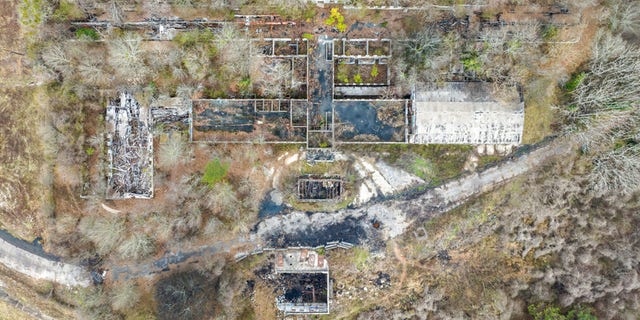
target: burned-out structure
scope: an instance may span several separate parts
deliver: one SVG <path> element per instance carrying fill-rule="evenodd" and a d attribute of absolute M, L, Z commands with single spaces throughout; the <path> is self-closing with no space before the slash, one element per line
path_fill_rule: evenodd
<path fill-rule="evenodd" d="M 337 201 L 343 193 L 343 182 L 341 178 L 337 176 L 328 177 L 313 175 L 304 175 L 299 178 L 297 183 L 298 195 L 298 200 L 302 202 Z"/>
<path fill-rule="evenodd" d="M 153 140 L 149 124 L 150 118 L 149 110 L 138 103 L 131 93 L 121 92 L 119 98 L 110 100 L 106 108 L 107 141 L 109 165 L 106 196 L 107 199 L 145 198 L 153 198 Z"/>
<path fill-rule="evenodd" d="M 330 309 L 331 288 L 329 276 L 329 268 L 328 263 L 324 256 L 313 250 L 305 249 L 291 250 L 281 251 L 276 254 L 275 272 L 274 279 L 276 284 L 277 290 L 276 304 L 278 309 L 282 311 L 287 315 L 298 314 L 328 314 Z"/>
<path fill-rule="evenodd" d="M 294 142 L 304 143 L 306 137 L 307 101 L 300 99 L 200 99 L 192 101 L 192 119 L 191 136 L 193 141 L 234 142 L 275 142 L 279 143 Z"/>
<path fill-rule="evenodd" d="M 423 144 L 472 144 L 515 145 L 521 143 L 524 120 L 524 103 L 522 94 L 517 86 L 509 87 L 493 88 L 490 84 L 482 82 L 449 82 L 442 84 L 425 84 L 417 86 L 413 94 L 410 143 Z"/>
<path fill-rule="evenodd" d="M 312 48 L 306 39 L 275 38 L 243 40 L 252 42 L 250 55 L 263 62 L 266 72 L 278 76 L 277 86 L 263 80 L 263 97 L 232 99 L 169 99 L 165 104 L 142 108 L 128 92 L 109 104 L 107 112 L 109 131 L 109 153 L 110 161 L 108 199 L 152 198 L 153 162 L 150 123 L 179 131 L 188 128 L 190 141 L 221 143 L 289 143 L 306 145 L 308 162 L 334 161 L 333 148 L 343 144 L 444 144 L 515 145 L 521 143 L 524 120 L 524 104 L 521 91 L 516 87 L 493 88 L 492 84 L 481 82 L 454 82 L 419 84 L 402 99 L 386 97 L 391 88 L 389 64 L 392 58 L 393 45 L 391 39 L 337 39 L 321 36 Z M 323 201 L 340 199 L 344 186 L 342 180 L 333 178 L 301 177 L 297 184 L 298 201 Z"/>
<path fill-rule="evenodd" d="M 389 64 L 392 58 L 393 45 L 391 39 L 332 39 L 325 36 L 319 38 L 312 50 L 307 50 L 307 42 L 291 39 L 268 39 L 256 42 L 261 50 L 255 53 L 265 58 L 284 59 L 305 59 L 307 66 L 305 76 L 306 99 L 202 99 L 192 101 L 191 141 L 225 142 L 306 143 L 309 161 L 332 161 L 331 152 L 339 144 L 371 144 L 394 143 L 429 144 L 492 144 L 515 145 L 521 142 L 524 119 L 524 104 L 522 95 L 518 87 L 493 88 L 492 84 L 484 82 L 454 82 L 417 84 L 409 99 L 393 99 L 383 98 L 391 88 Z"/>

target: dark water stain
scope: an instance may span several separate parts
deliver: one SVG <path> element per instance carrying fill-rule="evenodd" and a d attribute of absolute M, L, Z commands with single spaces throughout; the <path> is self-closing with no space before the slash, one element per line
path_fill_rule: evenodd
<path fill-rule="evenodd" d="M 365 241 L 369 247 L 385 246 L 377 230 L 368 227 L 368 222 L 350 217 L 342 222 L 317 228 L 313 228 L 313 226 L 308 227 L 304 230 L 290 234 L 275 234 L 266 239 L 268 243 L 275 247 L 288 246 L 317 246 L 324 245 L 328 242 L 337 241 L 349 242 L 355 245 L 363 244 Z"/>
<path fill-rule="evenodd" d="M 403 128 L 395 128 L 384 123 L 378 119 L 376 108 L 369 101 L 350 101 L 346 102 L 335 103 L 335 113 L 341 124 L 350 124 L 354 126 L 353 131 L 344 132 L 339 136 L 346 140 L 352 140 L 356 135 L 368 134 L 376 136 L 382 141 L 393 141 L 394 133 Z"/>
<path fill-rule="evenodd" d="M 284 212 L 287 207 L 282 203 L 278 204 L 273 200 L 272 195 L 273 190 L 268 193 L 262 201 L 260 207 L 258 216 L 260 220 L 284 213 Z"/>

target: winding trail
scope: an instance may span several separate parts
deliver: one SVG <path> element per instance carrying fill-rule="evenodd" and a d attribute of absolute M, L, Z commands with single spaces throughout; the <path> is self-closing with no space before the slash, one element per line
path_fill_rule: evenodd
<path fill-rule="evenodd" d="M 358 208 L 351 208 L 329 213 L 311 213 L 295 211 L 265 219 L 259 222 L 248 237 L 185 251 L 170 252 L 161 259 L 143 264 L 110 267 L 111 279 L 116 280 L 140 277 L 154 274 L 184 265 L 211 254 L 248 252 L 265 247 L 310 246 L 323 245 L 331 241 L 345 241 L 357 244 L 365 244 L 370 247 L 382 246 L 389 240 L 404 233 L 414 221 L 433 218 L 458 206 L 472 198 L 493 189 L 511 179 L 535 169 L 549 159 L 567 156 L 575 152 L 575 148 L 568 138 L 558 138 L 536 146 L 522 146 L 524 153 L 514 155 L 509 159 L 482 171 L 468 174 L 439 186 L 414 195 L 381 200 Z M 380 222 L 380 228 L 375 229 L 372 222 Z"/>
<path fill-rule="evenodd" d="M 5 231 L 0 229 L 0 262 L 11 269 L 24 274 L 34 279 L 50 281 L 70 286 L 77 286 L 88 287 L 91 283 L 90 275 L 86 268 L 79 266 L 62 262 L 57 257 L 45 253 L 40 246 L 15 238 Z"/>
<path fill-rule="evenodd" d="M 381 200 L 356 208 L 350 208 L 331 213 L 309 213 L 296 211 L 262 220 L 255 227 L 248 237 L 236 239 L 196 248 L 175 249 L 166 253 L 161 259 L 144 263 L 106 266 L 109 271 L 108 276 L 113 281 L 149 276 L 191 263 L 196 263 L 198 259 L 215 254 L 247 252 L 265 247 L 283 247 L 300 245 L 315 246 L 338 240 L 375 247 L 382 247 L 388 240 L 403 234 L 412 223 L 418 220 L 431 219 L 458 206 L 471 198 L 491 190 L 510 179 L 528 172 L 538 167 L 550 158 L 567 156 L 576 151 L 569 139 L 557 138 L 536 147 L 526 146 L 521 148 L 522 154 L 516 154 L 509 159 L 482 171 L 468 174 L 437 187 L 418 193 Z M 0 232 L 0 261 L 11 269 L 38 279 L 42 279 L 72 286 L 87 286 L 91 283 L 89 274 L 85 268 L 61 262 L 55 257 L 29 247 L 29 243 L 12 238 L 10 234 Z M 378 222 L 379 228 L 375 228 L 373 222 Z"/>

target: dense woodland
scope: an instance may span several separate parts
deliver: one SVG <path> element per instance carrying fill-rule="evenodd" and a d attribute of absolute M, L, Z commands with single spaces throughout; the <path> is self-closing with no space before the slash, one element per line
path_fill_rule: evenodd
<path fill-rule="evenodd" d="M 426 1 L 354 1 L 355 9 L 339 9 L 348 26 L 360 21 L 379 24 L 385 37 L 406 40 L 393 42 L 392 83 L 387 98 L 405 98 L 414 83 L 480 79 L 499 86 L 521 84 L 525 97 L 524 145 L 539 143 L 546 138 L 563 139 L 575 152 L 569 159 L 553 159 L 540 168 L 433 220 L 416 222 L 409 232 L 373 252 L 366 246 L 327 253 L 337 293 L 331 315 L 319 318 L 370 319 L 632 319 L 640 317 L 639 245 L 638 222 L 640 163 L 640 2 L 619 0 L 551 1 L 468 1 L 482 6 L 479 13 L 454 1 L 431 1 L 438 6 L 452 6 L 444 10 L 383 11 L 364 8 L 373 5 L 422 6 Z M 192 98 L 297 97 L 297 87 L 289 81 L 291 70 L 251 54 L 251 34 L 237 24 L 183 31 L 170 41 L 146 41 L 144 31 L 71 27 L 70 22 L 99 17 L 116 23 L 145 16 L 145 12 L 157 15 L 232 20 L 234 14 L 277 14 L 299 24 L 287 30 L 293 37 L 313 39 L 321 26 L 338 38 L 346 33 L 326 25 L 330 10 L 299 0 L 200 0 L 146 1 L 23 0 L 14 8 L 21 30 L 21 52 L 33 90 L 3 85 L 0 107 L 0 195 L 10 194 L 0 207 L 0 226 L 27 240 L 42 236 L 45 250 L 96 270 L 157 259 L 168 251 L 190 248 L 246 236 L 258 221 L 259 204 L 273 181 L 265 168 L 286 152 L 296 152 L 300 146 L 193 144 L 184 129 L 154 128 L 156 194 L 153 200 L 105 200 L 106 155 L 104 112 L 107 100 L 121 90 L 131 90 L 142 105 L 170 97 L 187 100 Z M 270 263 L 265 255 L 235 263 L 230 255 L 221 254 L 203 258 L 193 265 L 152 278 L 112 281 L 86 289 L 73 289 L 19 279 L 35 293 L 16 293 L 26 301 L 43 300 L 35 305 L 55 318 L 110 319 L 275 319 L 274 291 L 259 273 Z M 461 174 L 473 148 L 462 146 L 392 146 L 350 147 L 345 150 L 381 159 L 426 179 L 431 187 Z M 580 14 L 580 24 L 560 27 L 533 20 L 508 28 L 458 29 L 446 24 L 476 15 L 488 21 L 515 6 L 540 7 L 558 5 Z M 342 172 L 351 180 L 354 173 L 340 166 L 312 167 L 301 163 L 282 174 L 280 184 L 291 183 L 299 173 Z M 380 273 L 390 276 L 391 286 L 371 285 Z M 498 156 L 481 158 L 482 165 L 501 160 Z M 0 270 L 3 278 L 18 279 L 6 270 Z"/>

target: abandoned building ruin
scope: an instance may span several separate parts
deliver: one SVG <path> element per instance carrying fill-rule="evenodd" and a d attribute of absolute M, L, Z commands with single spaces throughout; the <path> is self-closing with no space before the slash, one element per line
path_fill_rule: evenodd
<path fill-rule="evenodd" d="M 304 175 L 298 179 L 297 185 L 298 193 L 298 201 L 304 202 L 335 201 L 339 199 L 343 193 L 343 182 L 341 178 L 337 176 L 328 177 L 313 175 Z"/>
<path fill-rule="evenodd" d="M 462 82 L 454 83 L 450 82 L 443 85 L 432 84 L 416 87 L 412 101 L 412 125 L 409 143 L 424 144 L 511 144 L 516 145 L 521 143 L 524 120 L 524 100 L 518 87 L 511 87 L 501 92 L 500 99 L 493 95 L 489 84 L 477 82 Z"/>
<path fill-rule="evenodd" d="M 254 43 L 252 55 L 258 55 L 268 63 L 285 65 L 290 73 L 287 84 L 302 94 L 305 98 L 195 99 L 189 101 L 178 110 L 171 106 L 141 107 L 129 93 L 121 93 L 120 98 L 109 102 L 107 116 L 110 166 L 107 195 L 108 199 L 149 198 L 153 197 L 153 149 L 150 129 L 158 119 L 172 119 L 180 123 L 188 124 L 190 142 L 233 143 L 282 143 L 305 144 L 307 151 L 307 161 L 334 161 L 333 151 L 338 145 L 353 144 L 442 144 L 517 145 L 521 143 L 524 124 L 524 103 L 521 89 L 516 86 L 494 87 L 491 83 L 477 82 L 417 83 L 405 99 L 389 99 L 383 98 L 392 84 L 389 63 L 392 58 L 392 39 L 332 39 L 322 35 L 315 46 L 309 48 L 307 39 L 276 38 L 252 39 Z M 338 199 L 342 192 L 343 184 L 330 179 L 315 181 L 302 177 L 298 184 L 298 199 L 302 201 L 316 201 Z M 327 182 L 338 187 L 325 188 Z"/>
<path fill-rule="evenodd" d="M 224 143 L 305 143 L 308 153 L 308 161 L 332 160 L 331 151 L 339 144 L 413 143 L 418 144 L 478 144 L 518 145 L 521 141 L 524 118 L 524 104 L 522 94 L 517 86 L 495 88 L 488 82 L 451 82 L 443 84 L 416 84 L 408 99 L 382 99 L 391 84 L 389 62 L 392 58 L 392 41 L 388 39 L 332 39 L 320 37 L 315 47 L 306 54 L 299 50 L 277 53 L 276 47 L 298 48 L 304 41 L 297 39 L 266 39 L 264 49 L 257 53 L 276 59 L 303 59 L 307 63 L 306 70 L 292 73 L 292 83 L 302 81 L 299 77 L 305 77 L 306 99 L 200 99 L 192 101 L 190 136 L 192 141 Z M 301 65 L 292 61 L 291 68 Z"/>
<path fill-rule="evenodd" d="M 147 107 L 141 106 L 135 99 L 131 93 L 121 92 L 119 98 L 110 100 L 107 105 L 106 112 L 107 142 L 109 165 L 106 195 L 106 199 L 118 199 L 137 198 L 148 199 L 153 197 L 153 138 L 149 127 L 150 115 Z"/>
<path fill-rule="evenodd" d="M 276 255 L 276 261 L 274 270 L 279 294 L 276 298 L 276 307 L 287 315 L 320 314 L 329 314 L 330 304 L 331 282 L 329 276 L 329 268 L 327 260 L 320 254 L 313 250 L 303 249 L 298 250 L 293 250 L 279 251 Z"/>

